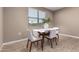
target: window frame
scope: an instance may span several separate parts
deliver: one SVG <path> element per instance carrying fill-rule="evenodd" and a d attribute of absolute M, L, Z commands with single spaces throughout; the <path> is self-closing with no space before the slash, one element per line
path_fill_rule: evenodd
<path fill-rule="evenodd" d="M 46 17 L 46 12 L 45 12 L 41 10 L 36 9 L 37 11 L 37 17 L 29 17 L 29 12 L 28 14 L 28 22 L 30 25 L 31 23 L 30 24 L 29 22 L 29 18 L 36 19 L 37 19 L 37 23 L 33 23 L 32 24 L 32 25 L 35 24 L 33 25 L 37 24 L 43 24 L 43 22 L 41 23 L 38 21 L 41 19 L 43 20 L 44 18 L 40 18 L 39 15 L 39 11 L 41 11 L 45 13 L 45 17 Z M 34 9 L 36 8 L 31 8 Z M 29 9 L 27 10 L 29 11 Z"/>

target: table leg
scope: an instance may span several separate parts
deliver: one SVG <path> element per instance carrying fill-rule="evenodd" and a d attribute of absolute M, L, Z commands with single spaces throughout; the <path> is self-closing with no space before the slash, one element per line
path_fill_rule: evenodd
<path fill-rule="evenodd" d="M 44 40 L 44 34 L 42 37 L 42 50 L 43 52 Z"/>

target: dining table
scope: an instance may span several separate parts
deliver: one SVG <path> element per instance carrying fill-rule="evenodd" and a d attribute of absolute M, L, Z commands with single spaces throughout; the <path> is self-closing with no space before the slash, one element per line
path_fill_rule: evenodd
<path fill-rule="evenodd" d="M 51 28 L 47 28 L 43 29 L 45 28 L 39 29 L 33 29 L 33 31 L 37 31 L 39 34 L 39 36 L 42 36 L 42 51 L 43 49 L 44 41 L 45 35 L 49 35 L 50 30 L 56 30 L 58 34 L 59 27 L 58 29 L 58 27 L 55 27 Z M 49 31 L 48 32 L 48 33 L 45 32 Z"/>

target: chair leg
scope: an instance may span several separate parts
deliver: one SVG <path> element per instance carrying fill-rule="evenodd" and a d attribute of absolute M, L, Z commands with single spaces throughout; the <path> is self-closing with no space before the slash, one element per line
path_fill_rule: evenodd
<path fill-rule="evenodd" d="M 49 40 L 48 38 L 48 42 L 49 44 Z"/>
<path fill-rule="evenodd" d="M 55 40 L 56 46 L 58 43 L 57 44 L 58 40 L 56 37 Z"/>
<path fill-rule="evenodd" d="M 40 41 L 37 41 L 37 47 L 39 42 Z"/>
<path fill-rule="evenodd" d="M 27 44 L 26 48 L 28 48 L 29 43 L 29 39 L 27 42 Z"/>
<path fill-rule="evenodd" d="M 29 52 L 31 52 L 32 47 L 32 43 L 31 41 L 30 46 Z"/>
<path fill-rule="evenodd" d="M 57 34 L 58 38 L 59 40 L 59 34 Z"/>
<path fill-rule="evenodd" d="M 59 42 L 59 33 L 58 35 L 57 42 Z"/>
<path fill-rule="evenodd" d="M 53 48 L 52 42 L 52 38 L 51 40 L 50 38 L 51 48 Z"/>
<path fill-rule="evenodd" d="M 43 52 L 43 40 L 41 40 L 41 46 Z"/>

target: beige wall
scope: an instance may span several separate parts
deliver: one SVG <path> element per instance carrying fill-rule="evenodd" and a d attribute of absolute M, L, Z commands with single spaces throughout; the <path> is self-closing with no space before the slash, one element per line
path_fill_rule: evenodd
<path fill-rule="evenodd" d="M 60 33 L 65 34 L 67 34 L 75 36 L 79 36 L 79 8 L 74 7 L 72 8 L 65 8 L 54 13 L 54 17 L 55 25 L 56 26 L 60 27 Z"/>
<path fill-rule="evenodd" d="M 28 25 L 28 20 L 27 16 L 28 12 L 28 8 L 22 7 L 7 7 L 3 9 L 4 13 L 4 38 L 3 42 L 6 42 L 18 40 L 22 38 L 24 38 L 28 35 L 26 35 L 28 29 L 30 30 L 34 28 L 40 28 L 43 26 L 41 25 L 34 26 Z M 36 8 L 38 9 L 42 9 L 40 10 L 46 11 L 47 15 L 50 16 L 52 22 L 50 24 L 52 25 L 50 27 L 54 26 L 53 25 L 53 15 L 51 11 L 45 9 L 40 7 L 41 8 Z M 22 34 L 20 37 L 18 34 L 20 31 Z M 31 29 L 29 29 L 29 28 L 30 28 Z"/>
<path fill-rule="evenodd" d="M 0 47 L 1 49 L 3 38 L 3 8 L 0 7 Z"/>

